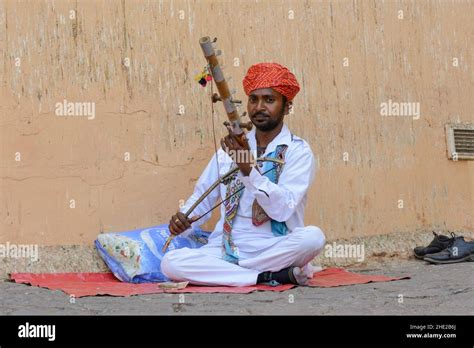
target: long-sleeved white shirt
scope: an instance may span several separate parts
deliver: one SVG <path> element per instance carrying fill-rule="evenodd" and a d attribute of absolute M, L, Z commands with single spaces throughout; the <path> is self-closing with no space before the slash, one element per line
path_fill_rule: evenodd
<path fill-rule="evenodd" d="M 262 250 L 272 245 L 282 237 L 275 237 L 271 230 L 271 222 L 269 221 L 257 227 L 252 224 L 252 206 L 255 199 L 271 219 L 286 223 L 290 233 L 297 227 L 304 227 L 304 211 L 307 199 L 307 192 L 315 176 L 316 168 L 313 152 L 307 142 L 300 138 L 291 134 L 287 126 L 283 125 L 282 129 L 267 147 L 263 157 L 274 151 L 278 145 L 284 144 L 288 145 L 285 155 L 285 163 L 277 184 L 271 182 L 266 176 L 262 175 L 253 167 L 248 177 L 244 176 L 239 170 L 238 177 L 245 187 L 241 196 L 238 210 L 233 222 L 232 235 L 233 240 L 240 252 L 250 252 Z M 232 159 L 220 148 L 210 161 L 197 182 L 193 193 L 180 210 L 184 213 L 218 178 L 228 172 L 231 167 Z M 190 216 L 201 215 L 217 204 L 219 196 L 224 201 L 226 192 L 226 186 L 221 184 L 197 206 Z M 221 204 L 220 209 L 221 217 L 209 238 L 209 245 L 221 245 L 225 210 L 225 204 Z M 257 145 L 254 127 L 247 135 L 251 152 L 256 153 Z M 210 213 L 198 221 L 192 224 L 199 226 L 209 219 Z"/>

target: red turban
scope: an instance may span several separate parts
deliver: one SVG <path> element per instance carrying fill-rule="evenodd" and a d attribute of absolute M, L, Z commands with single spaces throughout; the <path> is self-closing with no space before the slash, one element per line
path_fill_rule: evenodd
<path fill-rule="evenodd" d="M 246 95 L 249 95 L 254 90 L 262 88 L 271 88 L 283 95 L 290 101 L 292 100 L 299 91 L 300 87 L 294 75 L 285 67 L 276 63 L 259 63 L 250 67 L 243 81 L 243 85 Z"/>

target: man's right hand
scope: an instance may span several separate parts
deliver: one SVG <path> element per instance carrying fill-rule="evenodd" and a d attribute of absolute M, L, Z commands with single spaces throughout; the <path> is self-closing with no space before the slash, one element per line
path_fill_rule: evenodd
<path fill-rule="evenodd" d="M 170 220 L 169 227 L 170 233 L 174 235 L 178 235 L 180 234 L 192 226 L 190 224 L 197 220 L 196 217 L 189 219 L 183 213 L 178 211 L 175 215 L 172 216 Z"/>

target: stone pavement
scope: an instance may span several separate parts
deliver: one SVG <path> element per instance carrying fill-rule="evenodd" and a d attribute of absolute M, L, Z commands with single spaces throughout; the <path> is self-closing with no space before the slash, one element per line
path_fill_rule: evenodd
<path fill-rule="evenodd" d="M 165 315 L 213 315 L 220 314 L 243 315 L 279 315 L 283 314 L 302 315 L 440 315 L 474 314 L 474 263 L 470 262 L 447 265 L 431 265 L 419 260 L 391 259 L 366 264 L 363 268 L 352 268 L 348 270 L 362 273 L 383 274 L 389 276 L 411 276 L 411 279 L 384 283 L 374 283 L 333 288 L 315 288 L 299 287 L 282 293 L 258 292 L 244 295 L 240 294 L 162 294 L 133 296 L 128 298 L 104 296 L 80 298 L 71 303 L 69 296 L 62 292 L 38 288 L 4 281 L 0 281 L 0 315 Z"/>

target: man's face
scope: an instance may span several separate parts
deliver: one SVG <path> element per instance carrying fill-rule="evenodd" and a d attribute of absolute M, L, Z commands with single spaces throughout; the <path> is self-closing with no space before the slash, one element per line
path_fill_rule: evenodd
<path fill-rule="evenodd" d="M 285 115 L 288 114 L 288 103 L 284 103 L 284 96 L 270 88 L 264 88 L 260 89 L 257 89 L 251 92 L 248 99 L 247 110 L 251 121 L 255 126 L 255 127 L 261 131 L 266 132 L 273 130 L 283 121 Z"/>

